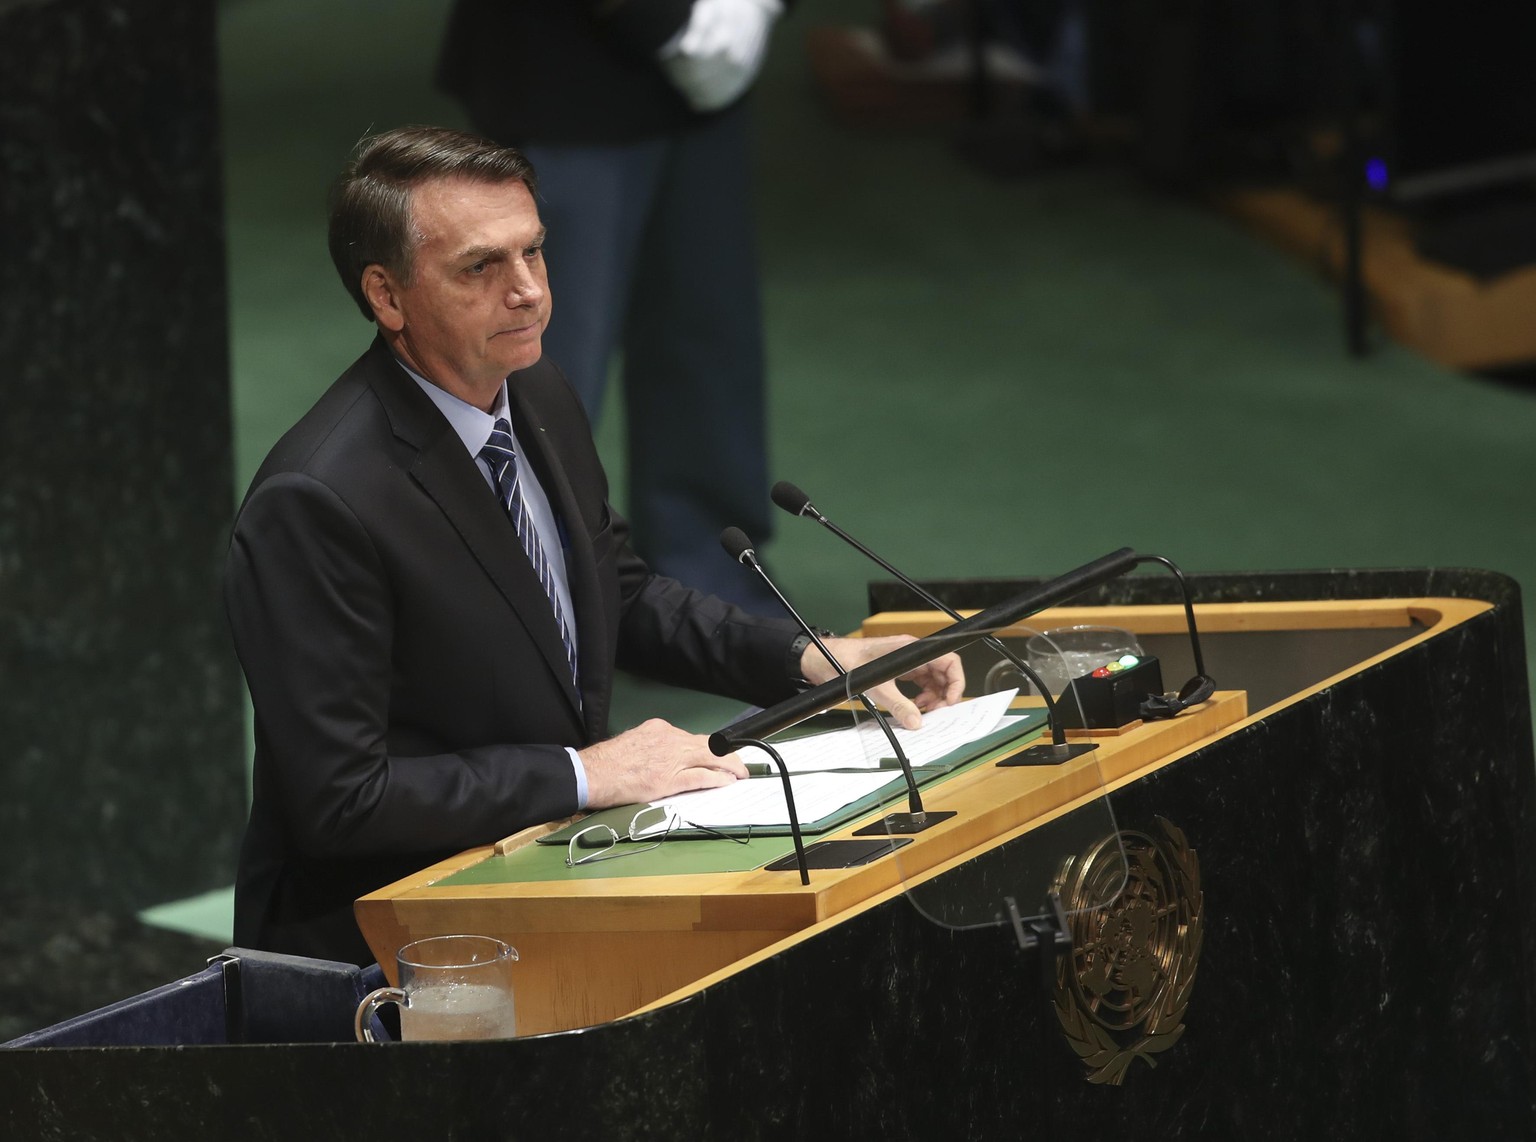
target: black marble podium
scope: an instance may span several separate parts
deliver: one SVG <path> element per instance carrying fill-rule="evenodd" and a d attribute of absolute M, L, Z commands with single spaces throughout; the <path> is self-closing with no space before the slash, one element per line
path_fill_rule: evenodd
<path fill-rule="evenodd" d="M 898 895 L 661 1008 L 583 1031 L 488 1043 L 24 1050 L 0 1056 L 0 1119 L 6 1137 L 436 1138 L 587 1137 L 1015 1137 L 1033 1135 L 1114 1138 L 1500 1138 L 1533 1136 L 1533 840 L 1533 754 L 1518 589 L 1505 577 L 1481 572 L 1405 571 L 1195 578 L 1199 600 L 1464 598 L 1493 604 L 1475 617 L 1336 679 L 1110 793 L 1118 828 L 1152 837 L 1171 823 L 1187 841 L 1186 869 L 1198 864 L 1202 936 L 1198 973 L 1177 1010 L 1181 1031 L 1104 1082 L 1042 982 L 1038 962 L 1005 927 L 958 932 L 932 923 Z M 1168 602 L 1162 584 L 1135 579 L 1110 586 L 1097 602 Z M 960 606 L 1017 584 L 946 584 Z M 984 876 L 1005 845 L 944 876 Z M 1223 650 L 1212 650 L 1211 671 L 1224 686 L 1243 687 L 1242 677 L 1221 678 Z"/>

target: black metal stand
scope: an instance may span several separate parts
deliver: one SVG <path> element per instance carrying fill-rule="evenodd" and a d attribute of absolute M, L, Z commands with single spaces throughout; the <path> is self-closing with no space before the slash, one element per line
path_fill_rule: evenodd
<path fill-rule="evenodd" d="M 1065 916 L 1058 894 L 1053 891 L 1047 896 L 1047 914 L 1026 920 L 1022 917 L 1014 897 L 1004 896 L 1007 915 L 1021 950 L 1038 949 L 1040 953 L 1041 979 L 1047 994 L 1054 989 L 1056 981 L 1056 964 L 1060 956 L 1071 951 L 1072 943 Z"/>
<path fill-rule="evenodd" d="M 892 853 L 897 849 L 911 843 L 910 839 L 882 837 L 865 840 L 827 840 L 816 842 L 806 848 L 801 856 L 810 868 L 825 869 L 851 868 L 870 863 Z M 766 871 L 788 871 L 797 867 L 792 856 L 784 856 L 764 866 Z M 802 877 L 802 883 L 809 882 Z"/>
<path fill-rule="evenodd" d="M 1360 88 L 1362 67 L 1356 42 L 1357 22 L 1356 3 L 1346 0 L 1339 7 L 1338 49 L 1339 53 L 1338 76 L 1342 137 L 1341 169 L 1339 173 L 1339 198 L 1344 246 L 1341 284 L 1346 342 L 1348 353 L 1357 359 L 1368 353 L 1366 295 L 1363 281 L 1362 244 L 1364 181 L 1360 118 L 1361 112 Z"/>
<path fill-rule="evenodd" d="M 997 763 L 998 767 L 1039 766 L 1049 766 L 1063 764 L 1098 748 L 1097 743 L 1069 743 L 1063 742 L 1038 744 L 1002 760 Z"/>

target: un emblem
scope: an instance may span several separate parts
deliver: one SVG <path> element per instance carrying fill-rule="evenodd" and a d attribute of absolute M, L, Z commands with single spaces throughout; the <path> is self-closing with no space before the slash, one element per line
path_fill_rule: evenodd
<path fill-rule="evenodd" d="M 1156 1066 L 1156 1055 L 1171 1048 L 1181 1037 L 1201 951 L 1203 896 L 1200 888 L 1198 859 L 1179 828 L 1157 817 L 1158 836 L 1125 830 L 1065 863 L 1055 882 L 1072 936 L 1072 953 L 1058 961 L 1054 1006 L 1070 1045 L 1089 1069 L 1088 1082 L 1120 1085 L 1136 1058 Z M 1123 868 L 1126 876 L 1122 891 L 1111 891 Z"/>

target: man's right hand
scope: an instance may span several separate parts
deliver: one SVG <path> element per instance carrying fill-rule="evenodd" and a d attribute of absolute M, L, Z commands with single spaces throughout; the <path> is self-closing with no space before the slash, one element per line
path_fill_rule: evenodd
<path fill-rule="evenodd" d="M 651 801 L 690 790 L 724 786 L 749 775 L 743 763 L 733 754 L 721 758 L 711 754 L 705 736 L 688 733 L 662 720 L 653 719 L 578 753 L 587 776 L 587 808 L 594 809 Z"/>

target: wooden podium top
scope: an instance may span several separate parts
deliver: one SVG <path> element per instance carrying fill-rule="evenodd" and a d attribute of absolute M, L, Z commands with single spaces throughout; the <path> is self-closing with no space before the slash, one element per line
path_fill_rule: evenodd
<path fill-rule="evenodd" d="M 1334 681 L 1329 677 L 1264 710 L 1250 713 L 1244 691 L 1225 691 L 1174 719 L 1090 737 L 1099 748 L 1061 766 L 999 768 L 991 759 L 923 789 L 926 808 L 957 814 L 913 838 L 899 853 L 856 868 L 812 871 L 810 885 L 801 885 L 796 872 L 768 872 L 759 867 L 714 873 L 669 874 L 629 859 L 576 876 L 529 879 L 517 873 L 518 853 L 499 857 L 494 846 L 472 849 L 360 899 L 355 907 L 359 925 L 381 964 L 393 975 L 395 950 L 412 940 L 455 931 L 495 935 L 519 949 L 517 1005 L 520 1035 L 595 1025 L 681 997 L 790 943 L 1082 806 Z M 1489 603 L 1455 599 L 1403 599 L 1338 602 L 1216 604 L 1196 607 L 1201 632 L 1314 631 L 1399 628 L 1404 636 L 1388 649 L 1353 663 L 1344 673 L 1354 673 L 1489 609 Z M 1182 606 L 1055 608 L 1032 618 L 1039 629 L 1109 623 L 1142 636 L 1183 632 Z M 948 621 L 930 612 L 878 614 L 863 625 L 864 634 L 927 633 Z M 880 816 L 877 811 L 827 835 L 838 840 Z M 444 883 L 472 869 L 474 883 Z M 731 845 L 730 841 L 687 841 L 686 845 Z"/>

